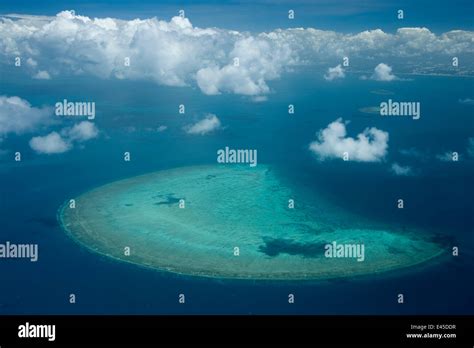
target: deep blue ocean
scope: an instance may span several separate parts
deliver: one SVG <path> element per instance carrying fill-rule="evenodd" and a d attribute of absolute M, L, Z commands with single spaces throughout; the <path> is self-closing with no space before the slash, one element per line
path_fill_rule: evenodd
<path fill-rule="evenodd" d="M 474 218 L 472 201 L 474 194 L 474 158 L 466 156 L 467 139 L 474 136 L 474 105 L 459 103 L 459 99 L 474 98 L 474 78 L 435 76 L 402 76 L 406 79 L 385 83 L 359 79 L 358 75 L 348 75 L 344 82 L 325 83 L 320 72 L 308 67 L 271 83 L 272 92 L 266 102 L 254 102 L 251 98 L 234 95 L 205 96 L 196 88 L 162 87 L 150 82 L 69 78 L 39 81 L 25 78 L 14 70 L 3 72 L 0 95 L 18 96 L 29 101 L 33 106 L 52 105 L 63 99 L 96 102 L 96 124 L 101 132 L 100 137 L 61 155 L 38 156 L 27 146 L 31 135 L 6 138 L 2 146 L 22 153 L 22 162 L 14 162 L 12 152 L 0 156 L 0 239 L 18 243 L 39 243 L 39 260 L 35 263 L 18 260 L 5 260 L 0 263 L 0 313 L 13 314 L 353 314 L 474 314 Z M 57 209 L 63 202 L 93 188 L 112 181 L 158 170 L 184 166 L 216 163 L 216 150 L 225 147 L 258 149 L 258 162 L 275 166 L 291 182 L 302 187 L 309 193 L 322 194 L 335 205 L 372 220 L 386 222 L 396 227 L 411 226 L 446 236 L 449 243 L 459 247 L 459 257 L 451 256 L 408 270 L 353 279 L 311 282 L 268 282 L 215 280 L 173 275 L 115 261 L 88 251 L 65 235 L 56 221 Z M 355 136 L 368 126 L 390 132 L 388 155 L 382 163 L 356 163 L 337 160 L 320 162 L 307 150 L 317 131 L 340 117 L 350 122 L 347 127 L 350 136 Z M 375 106 L 388 99 L 421 102 L 421 119 L 385 118 L 375 114 L 360 112 L 360 108 Z M 182 131 L 183 126 L 199 119 L 206 113 L 216 114 L 222 122 L 223 130 L 205 136 L 191 136 Z M 418 174 L 413 176 L 396 176 L 388 171 L 392 162 L 413 166 Z M 460 162 L 441 162 L 434 156 L 447 151 L 459 151 Z M 411 148 L 419 150 L 423 155 L 410 157 L 399 152 Z M 397 198 L 404 198 L 405 210 L 396 209 Z M 186 305 L 178 304 L 178 293 L 186 293 Z M 398 293 L 405 294 L 405 303 L 401 305 L 395 301 Z M 123 161 L 124 151 L 130 151 L 132 158 L 129 163 Z M 295 293 L 295 304 L 288 304 L 288 293 Z M 186 105 L 185 116 L 178 113 L 178 104 Z M 288 115 L 288 104 L 295 104 L 295 114 Z M 76 304 L 69 304 L 70 293 L 76 294 Z M 157 132 L 159 125 L 167 125 L 167 131 Z M 376 93 L 382 89 L 393 94 L 387 95 Z M 58 129 L 68 124 L 65 120 Z"/>

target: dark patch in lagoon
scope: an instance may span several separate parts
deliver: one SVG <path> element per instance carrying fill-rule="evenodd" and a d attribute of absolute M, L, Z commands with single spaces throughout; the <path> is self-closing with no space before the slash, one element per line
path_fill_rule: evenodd
<path fill-rule="evenodd" d="M 278 239 L 270 238 L 263 238 L 265 245 L 259 246 L 259 251 L 271 257 L 275 257 L 282 253 L 292 255 L 300 255 L 306 258 L 313 258 L 322 257 L 324 254 L 324 246 L 328 243 L 299 243 L 289 239 L 277 238 Z"/>
<path fill-rule="evenodd" d="M 403 250 L 399 248 L 391 246 L 390 245 L 387 249 L 387 251 L 391 254 L 403 254 Z"/>
<path fill-rule="evenodd" d="M 433 242 L 437 244 L 446 246 L 455 244 L 455 238 L 452 236 L 439 233 L 435 233 L 437 234 L 432 235 L 430 239 Z"/>
<path fill-rule="evenodd" d="M 299 231 L 305 233 L 316 235 L 318 234 L 325 233 L 334 232 L 334 229 L 333 229 L 329 227 L 321 227 L 317 229 L 313 228 L 308 225 L 304 223 L 284 223 L 286 224 L 282 224 L 282 226 L 295 228 Z"/>
<path fill-rule="evenodd" d="M 125 206 L 130 207 L 134 205 L 130 203 L 126 203 Z"/>
<path fill-rule="evenodd" d="M 164 201 L 162 201 L 154 203 L 156 205 L 172 205 L 178 203 L 181 199 L 185 199 L 184 198 L 174 197 L 174 194 L 167 194 Z M 162 195 L 158 195 L 162 197 L 164 196 Z"/>

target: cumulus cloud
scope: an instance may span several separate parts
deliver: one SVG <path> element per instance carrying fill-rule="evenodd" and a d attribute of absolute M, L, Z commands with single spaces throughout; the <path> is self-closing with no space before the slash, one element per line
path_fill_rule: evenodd
<path fill-rule="evenodd" d="M 32 106 L 28 101 L 16 96 L 10 97 L 3 95 L 0 98 L 0 138 L 7 135 L 8 133 L 21 134 L 32 132 L 43 126 L 51 124 L 52 122 L 53 109 L 48 107 L 37 108 Z"/>
<path fill-rule="evenodd" d="M 355 138 L 347 137 L 346 124 L 340 118 L 329 124 L 327 128 L 320 130 L 317 136 L 318 140 L 311 142 L 308 148 L 322 160 L 333 158 L 343 158 L 345 153 L 349 155 L 349 160 L 361 162 L 377 162 L 383 159 L 387 152 L 389 136 L 388 132 L 383 131 L 373 127 L 367 128 Z"/>
<path fill-rule="evenodd" d="M 197 134 L 202 135 L 210 133 L 220 128 L 221 127 L 221 123 L 217 116 L 213 114 L 207 114 L 205 118 L 195 123 L 196 124 L 189 125 L 184 128 L 187 133 L 190 134 Z"/>
<path fill-rule="evenodd" d="M 54 154 L 63 153 L 71 149 L 71 144 L 64 140 L 61 135 L 56 132 L 52 132 L 45 136 L 40 136 L 34 137 L 30 140 L 29 144 L 31 148 L 35 151 L 40 154 Z"/>
<path fill-rule="evenodd" d="M 33 76 L 34 79 L 48 80 L 51 79 L 51 78 L 48 72 L 43 70 L 41 71 L 40 71 L 34 75 Z"/>
<path fill-rule="evenodd" d="M 66 128 L 61 131 L 61 134 L 67 137 L 69 141 L 74 141 L 83 142 L 94 138 L 98 136 L 99 132 L 97 128 L 94 123 L 87 121 L 83 121 L 70 128 Z"/>
<path fill-rule="evenodd" d="M 196 84 L 204 94 L 214 95 L 227 92 L 248 95 L 257 95 L 269 92 L 268 81 L 278 78 L 287 67 L 295 62 L 294 53 L 285 42 L 277 42 L 266 37 L 215 28 L 201 29 L 193 26 L 188 18 L 174 17 L 168 22 L 154 18 L 141 20 L 137 19 L 129 21 L 109 18 L 91 18 L 74 14 L 70 11 L 63 11 L 54 17 L 37 19 L 33 16 L 14 18 L 4 17 L 0 19 L 0 50 L 5 56 L 20 55 L 31 56 L 32 65 L 49 73 L 52 77 L 56 74 L 86 74 L 102 78 L 139 79 L 151 80 L 159 84 L 170 86 L 185 86 Z M 235 58 L 240 63 L 235 65 Z"/>
<path fill-rule="evenodd" d="M 391 34 L 378 29 L 352 34 L 339 33 L 308 28 L 277 29 L 273 31 L 255 34 L 217 28 L 197 28 L 187 18 L 175 17 L 168 21 L 155 18 L 127 20 L 108 18 L 93 18 L 77 15 L 70 11 L 63 11 L 52 17 L 41 16 L 0 16 L 0 61 L 9 65 L 15 56 L 25 57 L 32 76 L 41 71 L 47 72 L 52 79 L 56 75 L 88 75 L 104 78 L 132 79 L 149 80 L 166 86 L 197 86 L 206 94 L 234 93 L 254 96 L 271 92 L 269 82 L 276 79 L 297 65 L 314 64 L 326 65 L 327 61 L 349 56 L 353 59 L 360 58 L 359 66 L 365 63 L 367 55 L 376 59 L 388 56 L 398 60 L 397 69 L 402 69 L 406 64 L 409 71 L 422 68 L 431 69 L 452 56 L 472 55 L 474 51 L 474 33 L 470 31 L 454 30 L 438 35 L 425 28 L 402 28 Z M 474 72 L 474 62 L 466 57 L 463 71 Z M 124 63 L 126 59 L 130 62 L 129 67 Z"/>
<path fill-rule="evenodd" d="M 263 78 L 254 79 L 250 73 L 242 68 L 233 66 L 226 66 L 222 68 L 215 67 L 200 69 L 197 73 L 196 77 L 197 83 L 203 93 L 210 95 L 220 94 L 222 92 L 232 92 L 245 95 L 253 95 L 266 93 L 270 90 Z"/>
<path fill-rule="evenodd" d="M 340 78 L 344 78 L 345 77 L 345 73 L 343 68 L 342 68 L 341 64 L 340 64 L 335 67 L 331 68 L 328 68 L 327 74 L 324 75 L 324 78 L 329 81 Z"/>
<path fill-rule="evenodd" d="M 0 142 L 10 133 L 19 135 L 36 132 L 49 127 L 58 123 L 54 118 L 53 108 L 49 107 L 36 108 L 31 105 L 28 101 L 16 96 L 10 97 L 2 95 L 0 98 Z M 88 121 L 84 121 L 69 127 L 63 128 L 59 133 L 54 131 L 44 136 L 36 136 L 31 139 L 29 144 L 32 149 L 38 153 L 45 154 L 63 153 L 71 149 L 75 142 L 83 142 L 98 136 L 99 131 L 93 123 Z"/>
<path fill-rule="evenodd" d="M 400 165 L 397 163 L 393 163 L 390 169 L 392 173 L 398 176 L 411 176 L 415 174 L 410 166 L 404 166 Z"/>
<path fill-rule="evenodd" d="M 380 63 L 375 67 L 373 75 L 372 74 L 371 79 L 378 81 L 391 81 L 397 79 L 397 77 L 396 76 L 392 74 L 392 68 L 384 63 Z"/>
<path fill-rule="evenodd" d="M 66 152 L 72 149 L 76 143 L 81 143 L 97 137 L 99 133 L 99 131 L 93 122 L 83 121 L 70 127 L 63 128 L 59 133 L 54 131 L 45 136 L 40 136 L 34 137 L 30 140 L 29 144 L 32 149 L 39 154 L 57 154 Z"/>
<path fill-rule="evenodd" d="M 32 67 L 36 67 L 37 66 L 37 62 L 33 59 L 32 58 L 28 58 L 26 62 L 28 66 Z"/>
<path fill-rule="evenodd" d="M 157 132 L 161 132 L 165 131 L 168 127 L 164 125 L 160 125 L 157 129 Z"/>

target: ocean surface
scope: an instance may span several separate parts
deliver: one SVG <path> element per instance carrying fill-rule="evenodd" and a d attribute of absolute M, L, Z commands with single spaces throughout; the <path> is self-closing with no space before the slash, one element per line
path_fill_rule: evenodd
<path fill-rule="evenodd" d="M 31 135 L 6 138 L 2 144 L 3 148 L 22 152 L 22 162 L 14 162 L 12 151 L 0 156 L 1 195 L 0 200 L 0 237 L 2 241 L 39 244 L 39 260 L 35 264 L 25 260 L 5 260 L 0 263 L 0 313 L 13 314 L 392 314 L 474 314 L 474 219 L 472 200 L 474 193 L 474 158 L 466 156 L 467 139 L 474 136 L 474 106 L 458 102 L 474 96 L 474 79 L 461 77 L 407 75 L 401 80 L 385 83 L 359 79 L 359 75 L 348 75 L 344 82 L 325 83 L 320 72 L 305 68 L 270 84 L 272 92 L 266 101 L 256 102 L 248 97 L 232 95 L 205 96 L 196 88 L 162 87 L 150 82 L 69 78 L 41 81 L 29 79 L 14 70 L 3 71 L 0 95 L 17 96 L 27 100 L 34 106 L 53 105 L 63 99 L 96 102 L 96 124 L 101 132 L 100 137 L 61 155 L 37 155 L 27 146 Z M 459 249 L 459 257 L 450 256 L 405 270 L 354 278 L 305 282 L 285 281 L 276 282 L 205 279 L 160 272 L 116 261 L 91 252 L 76 243 L 64 233 L 57 221 L 57 209 L 67 200 L 109 182 L 155 171 L 194 165 L 216 164 L 216 151 L 225 147 L 258 150 L 258 162 L 277 168 L 285 180 L 339 207 L 369 220 L 392 225 L 396 228 L 413 227 L 436 235 Z M 388 155 L 381 163 L 359 163 L 336 160 L 318 161 L 307 148 L 318 132 L 339 117 L 350 122 L 347 126 L 349 136 L 355 136 L 368 126 L 390 132 Z M 388 99 L 421 102 L 421 119 L 384 117 L 358 109 L 375 106 Z M 186 134 L 182 127 L 203 117 L 207 113 L 217 114 L 224 129 L 204 136 Z M 416 176 L 394 176 L 389 169 L 392 162 L 413 166 Z M 442 162 L 435 155 L 458 150 L 461 159 L 457 162 Z M 400 150 L 418 149 L 417 155 L 406 156 Z M 405 209 L 397 209 L 396 200 L 404 198 Z M 179 293 L 186 294 L 186 304 L 178 304 Z M 123 162 L 124 151 L 130 151 L 131 162 Z M 398 293 L 404 293 L 405 304 L 397 304 Z M 295 104 L 295 114 L 288 115 L 288 104 Z M 288 304 L 288 293 L 295 294 L 295 304 Z M 186 106 L 185 116 L 178 113 L 179 103 Z M 76 294 L 76 304 L 69 304 L 70 293 Z M 162 133 L 155 130 L 162 125 L 168 126 Z M 69 123 L 63 120 L 58 129 Z"/>

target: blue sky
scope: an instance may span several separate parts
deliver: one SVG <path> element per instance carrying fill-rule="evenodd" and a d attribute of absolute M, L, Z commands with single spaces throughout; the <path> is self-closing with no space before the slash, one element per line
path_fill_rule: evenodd
<path fill-rule="evenodd" d="M 0 14 L 18 13 L 27 14 L 53 15 L 65 9 L 73 9 L 79 14 L 89 16 L 107 16 L 128 19 L 137 17 L 141 18 L 156 17 L 166 19 L 176 15 L 178 9 L 184 9 L 194 25 L 201 27 L 217 27 L 240 30 L 259 31 L 271 30 L 280 27 L 310 27 L 341 32 L 355 32 L 367 29 L 380 28 L 391 33 L 398 27 L 427 27 L 432 31 L 437 33 L 454 29 L 473 30 L 474 0 L 434 1 L 421 0 L 413 1 L 405 0 L 391 1 L 364 0 L 358 1 L 334 0 L 299 0 L 293 1 L 285 0 L 197 1 L 108 0 L 89 1 L 73 0 L 66 1 L 44 0 L 10 0 L 0 2 Z M 296 18 L 292 22 L 287 19 L 288 8 L 296 11 Z M 405 18 L 402 22 L 396 18 L 397 9 L 404 9 Z"/>

